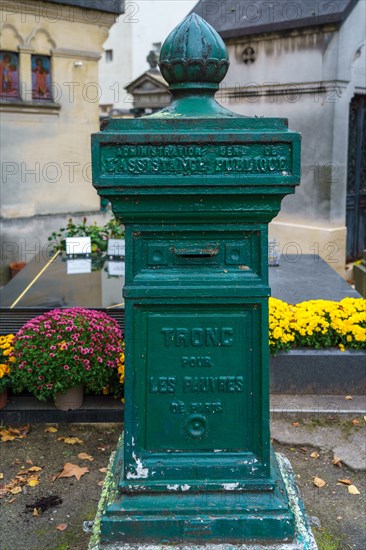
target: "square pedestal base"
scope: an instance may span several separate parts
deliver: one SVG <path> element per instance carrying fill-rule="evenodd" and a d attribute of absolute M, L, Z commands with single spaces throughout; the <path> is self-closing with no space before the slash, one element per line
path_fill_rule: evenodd
<path fill-rule="evenodd" d="M 282 511 L 273 509 L 277 499 L 260 493 L 255 495 L 258 505 L 257 509 L 253 510 L 253 501 L 248 494 L 212 495 L 207 500 L 201 494 L 183 495 L 120 495 L 117 488 L 119 476 L 117 471 L 121 464 L 121 454 L 124 447 L 121 443 L 116 453 L 112 454 L 108 471 L 106 476 L 89 546 L 89 550 L 107 550 L 138 549 L 154 550 L 171 548 L 186 550 L 192 549 L 227 550 L 236 548 L 245 550 L 276 549 L 301 550 L 316 550 L 317 546 L 308 523 L 290 463 L 283 455 L 277 454 L 275 462 L 277 470 L 274 477 L 278 477 L 279 485 L 283 484 L 287 493 L 289 508 Z M 192 518 L 192 507 L 197 508 Z M 292 536 L 295 527 L 294 539 Z"/>

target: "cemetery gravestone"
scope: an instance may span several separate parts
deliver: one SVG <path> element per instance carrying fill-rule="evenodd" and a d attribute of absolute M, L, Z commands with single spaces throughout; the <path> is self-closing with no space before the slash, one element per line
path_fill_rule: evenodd
<path fill-rule="evenodd" d="M 268 224 L 279 211 L 281 201 L 300 181 L 300 134 L 288 130 L 286 120 L 241 117 L 219 105 L 213 97 L 229 66 L 226 47 L 213 28 L 195 14 L 185 19 L 168 37 L 161 50 L 160 67 L 174 97 L 172 105 L 146 119 L 109 119 L 92 139 L 94 185 L 101 196 L 110 200 L 115 214 L 126 226 L 126 276 L 124 289 L 126 325 L 125 439 L 117 451 L 113 470 L 113 480 L 101 519 L 101 540 L 128 543 L 206 542 L 285 541 L 294 537 L 294 517 L 279 466 L 270 444 L 269 419 L 268 282 Z"/>

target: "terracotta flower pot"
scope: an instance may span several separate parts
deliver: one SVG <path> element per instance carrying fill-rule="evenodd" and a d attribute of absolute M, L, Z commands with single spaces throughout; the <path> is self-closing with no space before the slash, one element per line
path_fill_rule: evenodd
<path fill-rule="evenodd" d="M 80 384 L 80 386 L 72 388 L 68 390 L 64 393 L 57 393 L 55 397 L 54 401 L 56 408 L 63 411 L 74 410 L 80 408 L 83 402 L 84 392 L 84 386 Z"/>
<path fill-rule="evenodd" d="M 11 278 L 15 277 L 26 265 L 26 262 L 14 262 L 10 264 L 10 270 Z"/>
<path fill-rule="evenodd" d="M 3 409 L 7 404 L 7 389 L 5 389 L 1 392 L 0 393 L 0 409 Z"/>

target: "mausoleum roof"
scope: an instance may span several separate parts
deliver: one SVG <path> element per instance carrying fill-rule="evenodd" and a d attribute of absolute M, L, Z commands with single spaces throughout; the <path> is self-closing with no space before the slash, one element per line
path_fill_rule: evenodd
<path fill-rule="evenodd" d="M 148 70 L 132 81 L 125 87 L 128 93 L 131 93 L 142 84 L 145 84 L 146 82 L 150 82 L 160 88 L 168 90 L 168 84 L 161 74 L 159 70 Z"/>
<path fill-rule="evenodd" d="M 272 2 L 268 0 L 220 0 L 200 0 L 192 11 L 206 20 L 224 38 L 234 38 L 242 36 L 278 31 L 291 30 L 299 28 L 331 24 L 341 25 L 355 6 L 358 0 L 338 0 L 331 2 L 324 0 L 310 1 L 276 0 Z"/>

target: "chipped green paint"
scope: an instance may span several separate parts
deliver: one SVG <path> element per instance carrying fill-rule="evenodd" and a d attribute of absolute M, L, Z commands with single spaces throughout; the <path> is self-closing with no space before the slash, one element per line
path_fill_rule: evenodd
<path fill-rule="evenodd" d="M 239 544 L 241 550 L 281 550 L 317 550 L 317 545 L 309 523 L 299 491 L 296 483 L 296 479 L 290 463 L 286 457 L 280 453 L 276 453 L 276 457 L 289 499 L 289 505 L 294 514 L 295 535 L 293 540 L 283 543 L 274 543 L 270 546 L 255 543 L 246 545 Z M 109 544 L 102 542 L 100 538 L 100 518 L 106 503 L 112 500 L 107 492 L 113 490 L 113 485 L 105 482 L 101 498 L 98 509 L 97 518 L 94 524 L 93 533 L 88 550 L 133 550 L 137 546 L 126 543 Z M 163 545 L 165 546 L 149 544 L 146 548 L 149 550 L 159 550 L 163 548 L 166 550 L 195 550 L 197 547 L 191 544 L 179 545 Z M 202 541 L 200 548 L 207 550 L 233 550 L 234 546 L 226 544 L 212 544 L 209 542 Z M 115 453 L 113 453 L 106 477 L 112 476 L 116 469 L 116 464 L 112 463 L 115 458 Z"/>
<path fill-rule="evenodd" d="M 156 115 L 135 120 L 110 119 L 92 139 L 93 181 L 100 195 L 111 201 L 114 214 L 126 224 L 126 284 L 124 289 L 126 329 L 125 427 L 121 473 L 114 472 L 119 491 L 105 507 L 100 525 L 102 540 L 146 543 L 195 542 L 203 538 L 210 542 L 241 542 L 251 539 L 280 542 L 294 537 L 294 519 L 278 464 L 271 449 L 269 432 L 268 273 L 267 258 L 268 224 L 279 211 L 282 198 L 293 192 L 300 179 L 300 135 L 288 130 L 286 120 L 242 117 L 217 104 L 213 96 L 228 68 L 227 50 L 219 36 L 199 16 L 191 15 L 172 32 L 162 49 L 160 66 L 174 96 L 173 104 Z"/>

